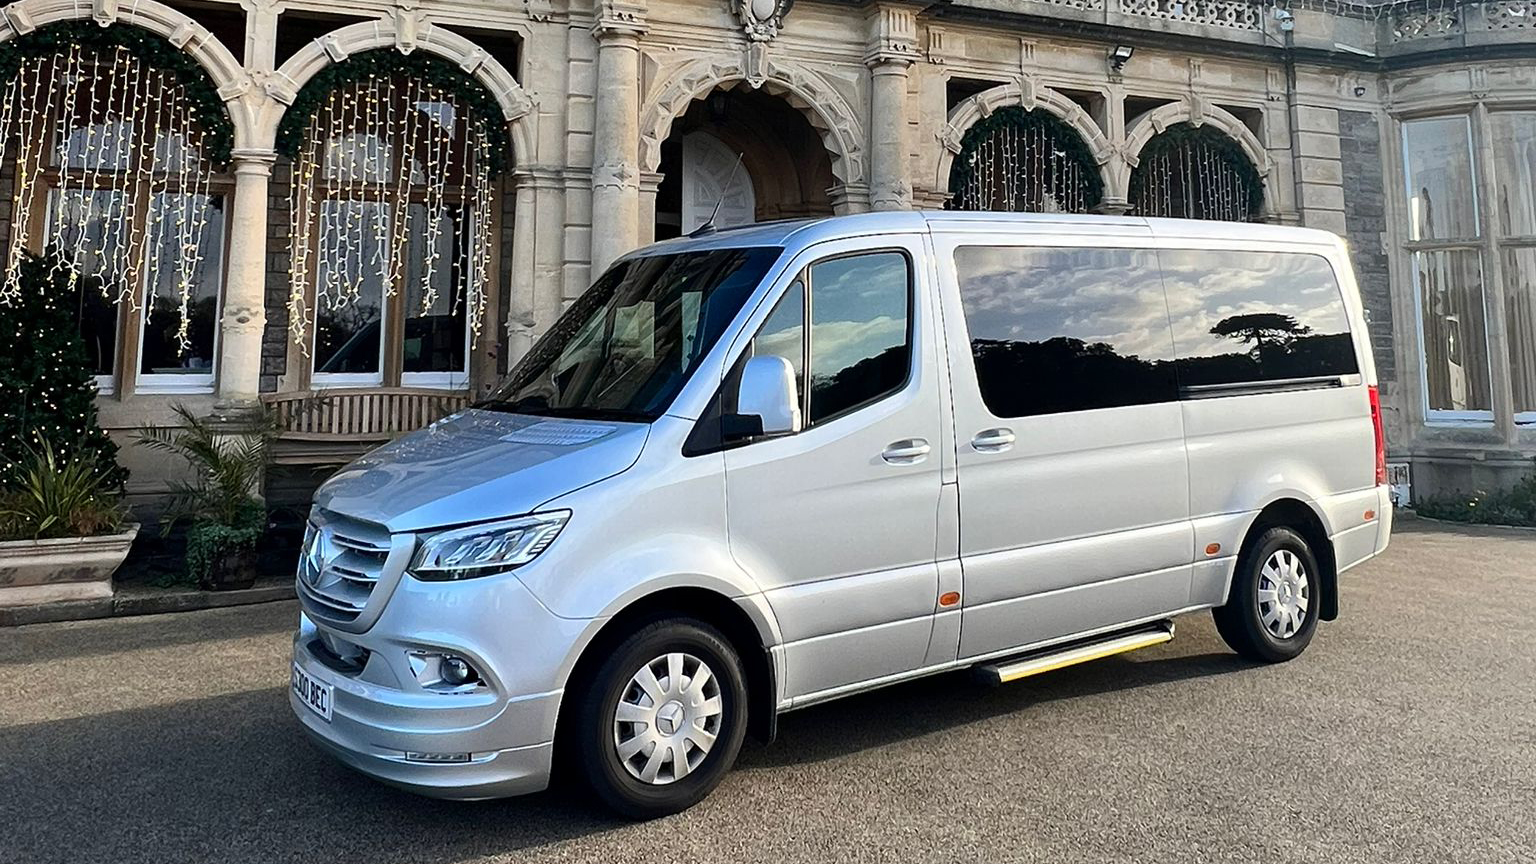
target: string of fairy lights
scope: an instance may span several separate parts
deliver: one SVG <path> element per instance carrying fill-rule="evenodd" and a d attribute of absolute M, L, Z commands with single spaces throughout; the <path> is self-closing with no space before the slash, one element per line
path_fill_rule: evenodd
<path fill-rule="evenodd" d="M 205 141 L 192 103 L 177 78 L 151 66 L 124 47 L 69 44 L 52 54 L 26 57 L 0 94 L 0 142 L 10 142 L 15 156 L 12 225 L 41 224 L 53 257 L 53 272 L 66 271 L 71 289 L 84 277 L 109 301 L 154 315 L 145 298 L 168 284 L 177 317 L 175 339 L 183 356 L 192 348 L 189 331 L 191 302 L 202 280 L 217 275 L 204 273 L 210 243 L 212 165 L 201 155 Z M 30 239 L 25 231 L 14 231 L 5 250 L 0 302 L 12 302 L 20 291 L 19 272 Z"/>
<path fill-rule="evenodd" d="M 1003 116 L 970 139 L 959 158 L 967 169 L 959 176 L 952 207 L 962 210 L 991 210 L 1013 212 L 1052 212 L 1085 213 L 1099 201 L 1085 175 L 1097 166 L 1087 165 L 1070 150 L 1060 136 L 1076 134 L 1068 130 L 1060 130 L 1039 122 L 1026 122 L 1024 109 L 1004 109 Z M 1021 119 L 1010 123 L 1009 110 Z"/>
<path fill-rule="evenodd" d="M 309 119 L 303 143 L 294 161 L 290 214 L 292 249 L 288 317 L 291 338 L 304 353 L 309 351 L 309 328 L 320 314 L 395 296 L 398 291 L 414 288 L 420 315 L 429 315 L 441 303 L 440 272 L 456 262 L 443 260 L 443 229 L 456 213 L 464 239 L 457 244 L 462 290 L 449 298 L 450 312 L 457 315 L 461 303 L 473 337 L 479 336 L 487 306 L 491 247 L 492 159 L 490 139 L 483 124 L 453 92 L 410 75 L 372 75 L 333 87 Z M 420 238 L 422 248 L 415 274 L 406 275 L 411 238 Z"/>

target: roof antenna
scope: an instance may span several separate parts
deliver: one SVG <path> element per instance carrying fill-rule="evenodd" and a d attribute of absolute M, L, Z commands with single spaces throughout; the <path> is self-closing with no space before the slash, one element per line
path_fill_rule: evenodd
<path fill-rule="evenodd" d="M 744 153 L 738 153 L 738 157 L 714 207 L 712 212 L 706 221 L 689 233 L 688 237 L 693 238 L 714 234 L 717 230 L 714 223 L 726 196 L 742 163 L 744 157 Z"/>

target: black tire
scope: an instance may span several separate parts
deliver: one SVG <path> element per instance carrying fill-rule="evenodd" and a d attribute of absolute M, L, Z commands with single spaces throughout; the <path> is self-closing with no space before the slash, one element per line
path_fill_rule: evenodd
<path fill-rule="evenodd" d="M 1226 604 L 1213 610 L 1216 626 L 1224 641 L 1241 656 L 1254 661 L 1274 663 L 1290 660 L 1302 653 L 1314 636 L 1320 608 L 1321 574 L 1315 557 L 1306 540 L 1298 533 L 1288 527 L 1270 527 L 1257 537 L 1239 557 Z M 1296 593 L 1294 580 L 1285 585 L 1276 584 L 1264 569 L 1277 556 L 1279 561 L 1298 560 L 1305 577 L 1304 609 L 1299 624 L 1287 624 L 1286 617 L 1274 601 L 1262 602 L 1260 593 L 1277 588 L 1276 600 L 1288 607 Z M 1266 624 L 1267 615 L 1278 624 Z"/>
<path fill-rule="evenodd" d="M 747 726 L 745 677 L 739 657 L 726 639 L 710 625 L 692 618 L 674 617 L 653 621 L 620 641 L 579 694 L 572 726 L 572 754 L 587 785 L 604 804 L 630 819 L 649 819 L 680 812 L 700 801 L 719 784 L 738 756 Z M 706 680 L 697 693 L 691 692 L 699 667 L 687 663 L 678 678 L 691 690 L 684 696 L 692 705 L 685 710 L 678 699 L 656 700 L 641 696 L 632 679 L 654 663 L 668 672 L 667 659 L 677 653 L 707 665 L 714 688 Z M 670 722 L 674 731 L 657 777 L 660 782 L 647 782 L 634 775 L 620 754 L 618 736 L 643 737 L 651 730 L 664 735 Z M 677 712 L 701 712 L 664 718 L 658 714 L 651 724 L 626 723 L 623 733 L 616 725 L 620 699 L 630 702 L 649 700 L 649 707 L 659 710 L 678 702 Z M 649 754 L 663 748 L 657 743 L 630 756 L 629 765 L 643 773 L 650 763 Z M 706 695 L 719 698 L 719 718 L 702 716 Z M 706 734 L 712 724 L 714 739 L 703 753 L 692 738 Z M 672 696 L 670 674 L 656 676 Z M 683 777 L 671 778 L 679 769 L 677 750 L 682 750 Z"/>

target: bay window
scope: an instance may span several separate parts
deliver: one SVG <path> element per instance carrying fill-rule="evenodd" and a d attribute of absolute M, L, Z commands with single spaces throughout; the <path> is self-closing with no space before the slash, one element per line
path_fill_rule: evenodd
<path fill-rule="evenodd" d="M 1492 420 L 1492 401 L 1479 218 L 1470 117 L 1464 115 L 1407 121 L 1402 126 L 1409 211 L 1408 242 L 1420 326 L 1425 402 L 1430 419 Z"/>

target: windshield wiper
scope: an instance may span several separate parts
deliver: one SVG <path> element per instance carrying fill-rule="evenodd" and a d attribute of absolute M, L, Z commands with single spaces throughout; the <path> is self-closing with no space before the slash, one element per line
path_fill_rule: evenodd
<path fill-rule="evenodd" d="M 646 412 L 627 409 L 577 406 L 552 406 L 531 402 L 511 402 L 489 399 L 471 404 L 469 408 L 497 412 L 566 419 L 608 420 L 618 422 L 636 422 L 649 423 L 655 420 L 654 416 Z"/>
<path fill-rule="evenodd" d="M 546 416 L 574 419 L 609 420 L 619 422 L 639 422 L 648 423 L 653 421 L 656 417 L 646 412 L 628 409 L 575 406 L 545 407 L 541 413 Z"/>

